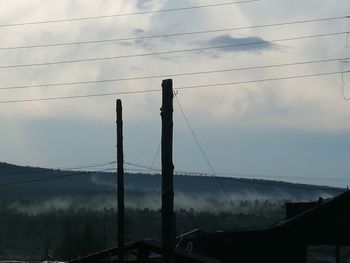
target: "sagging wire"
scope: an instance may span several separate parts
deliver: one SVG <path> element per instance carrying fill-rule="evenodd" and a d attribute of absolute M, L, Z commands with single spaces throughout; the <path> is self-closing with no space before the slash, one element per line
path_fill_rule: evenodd
<path fill-rule="evenodd" d="M 344 74 L 344 64 L 346 64 L 350 63 L 350 59 L 342 59 L 340 60 L 341 76 L 341 84 L 340 86 L 341 94 L 344 100 L 349 101 L 350 99 L 350 97 L 346 96 L 345 90 L 346 84 Z"/>
<path fill-rule="evenodd" d="M 154 167 L 154 165 L 158 157 L 161 147 L 161 142 L 159 142 L 156 153 L 154 157 L 150 166 L 149 167 L 148 171 L 151 172 L 155 169 L 153 169 Z"/>
<path fill-rule="evenodd" d="M 216 172 L 213 167 L 206 154 L 193 129 L 186 115 L 178 97 L 179 90 L 173 90 L 173 93 L 177 103 L 185 121 L 186 122 L 197 145 L 203 157 L 211 171 L 211 175 L 210 178 L 212 178 L 218 183 L 222 190 L 225 195 L 227 196 L 228 200 L 232 201 L 230 195 L 226 189 L 225 186 L 218 177 Z M 232 206 L 232 202 L 230 202 L 231 208 Z"/>
<path fill-rule="evenodd" d="M 350 97 L 347 97 L 345 93 L 345 89 L 346 85 L 344 74 L 344 64 L 348 64 L 350 61 L 347 57 L 346 59 L 342 59 L 340 60 L 341 76 L 341 84 L 340 88 L 341 90 L 341 94 L 344 100 L 349 101 L 350 99 Z M 345 46 L 347 48 L 349 48 L 350 36 L 350 32 L 348 32 L 346 33 Z M 349 22 L 350 21 L 349 17 L 347 17 L 347 21 Z"/>

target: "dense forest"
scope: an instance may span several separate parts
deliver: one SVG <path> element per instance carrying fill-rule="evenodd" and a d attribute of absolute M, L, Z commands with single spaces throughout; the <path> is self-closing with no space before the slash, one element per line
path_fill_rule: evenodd
<path fill-rule="evenodd" d="M 70 207 L 63 209 L 52 208 L 31 214 L 26 212 L 20 211 L 13 206 L 2 203 L 0 225 L 0 259 L 45 259 L 49 257 L 57 259 L 67 259 L 92 253 L 99 250 L 116 246 L 117 234 L 117 212 L 113 209 L 102 208 L 95 210 L 91 209 Z M 267 226 L 276 222 L 284 216 L 283 202 L 265 200 L 243 201 L 235 201 L 234 206 L 239 207 L 246 212 L 234 212 L 226 211 L 218 212 L 177 209 L 176 215 L 177 235 L 199 227 L 205 232 L 210 232 L 225 229 L 241 229 Z M 129 242 L 147 238 L 160 239 L 160 211 L 146 208 L 142 209 L 136 209 L 126 208 L 126 241 Z"/>

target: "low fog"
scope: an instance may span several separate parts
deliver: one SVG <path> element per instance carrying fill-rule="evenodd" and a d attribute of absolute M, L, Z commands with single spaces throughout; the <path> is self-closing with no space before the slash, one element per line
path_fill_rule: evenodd
<path fill-rule="evenodd" d="M 212 213 L 229 212 L 233 214 L 249 214 L 262 212 L 267 213 L 271 210 L 280 209 L 284 209 L 284 203 L 288 201 L 311 201 L 318 200 L 319 196 L 310 197 L 309 199 L 296 198 L 286 193 L 279 198 L 250 193 L 235 195 L 231 193 L 213 194 L 190 194 L 181 192 L 175 194 L 175 210 L 192 210 L 196 212 L 208 212 Z M 77 210 L 82 209 L 94 211 L 101 211 L 107 209 L 117 210 L 117 198 L 115 192 L 108 192 L 105 194 L 100 194 L 92 196 L 87 195 L 73 196 L 58 196 L 43 200 L 36 200 L 24 199 L 12 201 L 1 204 L 8 209 L 12 209 L 16 211 L 33 215 L 50 212 L 57 210 Z M 131 209 L 147 209 L 157 211 L 161 209 L 161 196 L 160 192 L 127 192 L 125 198 L 125 207 Z M 332 197 L 328 194 L 323 194 L 322 197 L 325 198 Z"/>

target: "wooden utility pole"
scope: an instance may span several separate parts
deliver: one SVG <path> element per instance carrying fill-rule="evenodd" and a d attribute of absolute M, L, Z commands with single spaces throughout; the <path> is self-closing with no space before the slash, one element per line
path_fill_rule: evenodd
<path fill-rule="evenodd" d="M 161 113 L 162 125 L 161 148 L 162 182 L 162 203 L 161 214 L 162 218 L 161 220 L 162 226 L 161 233 L 163 257 L 165 263 L 174 263 L 175 235 L 175 225 L 174 202 L 173 179 L 173 173 L 174 167 L 172 158 L 173 144 L 173 96 L 172 79 L 167 79 L 162 81 L 162 102 Z"/>
<path fill-rule="evenodd" d="M 118 262 L 124 263 L 125 255 L 124 227 L 124 169 L 123 165 L 124 161 L 123 152 L 123 132 L 122 109 L 122 104 L 120 99 L 117 99 L 116 104 L 116 109 L 117 121 L 116 119 L 117 127 L 117 185 L 118 213 L 118 241 L 119 255 Z"/>

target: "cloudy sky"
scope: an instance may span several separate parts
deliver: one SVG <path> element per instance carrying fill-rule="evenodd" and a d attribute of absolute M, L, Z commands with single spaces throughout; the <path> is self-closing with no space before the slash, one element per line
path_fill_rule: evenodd
<path fill-rule="evenodd" d="M 214 6 L 220 2 L 209 0 L 183 1 L 155 0 L 114 1 L 110 0 L 15 0 L 9 1 L 1 0 L 0 19 L 1 42 L 0 47 L 0 146 L 0 161 L 32 166 L 61 167 L 109 162 L 116 159 L 115 118 L 115 99 L 122 98 L 124 109 L 125 161 L 150 167 L 156 155 L 160 139 L 160 112 L 161 96 L 159 92 L 31 102 L 15 102 L 19 100 L 158 89 L 165 76 L 172 77 L 179 101 L 187 117 L 216 173 L 221 175 L 275 179 L 288 181 L 345 186 L 349 184 L 350 132 L 350 91 L 350 59 L 350 36 L 346 33 L 350 28 L 350 2 L 343 0 L 264 0 Z M 211 172 L 196 143 L 176 101 L 174 101 L 174 163 L 177 170 Z M 139 78 L 130 80 L 74 85 L 38 86 L 48 84 L 116 79 Z M 332 18 L 327 20 L 274 26 L 259 26 L 319 19 Z M 206 33 L 147 38 L 153 36 L 195 32 L 210 31 Z M 58 62 L 112 57 L 107 59 L 69 63 L 51 63 Z M 97 41 L 101 42 L 37 47 L 32 46 Z M 119 16 L 71 21 L 71 19 L 117 15 L 124 14 Z M 208 74 L 180 74 L 205 71 L 224 71 Z M 158 155 L 153 167 L 161 167 Z M 209 85 L 194 89 L 182 89 L 184 87 Z M 182 8 L 206 5 L 210 7 L 186 9 Z M 260 67 L 294 63 L 298 65 Z M 258 82 L 253 80 L 276 79 L 283 79 Z M 182 9 L 164 12 L 147 11 Z M 300 63 L 326 60 L 321 63 Z M 317 76 L 301 78 L 302 74 Z M 120 39 L 115 41 L 102 42 L 109 39 Z M 57 20 L 61 22 L 40 23 Z"/>

